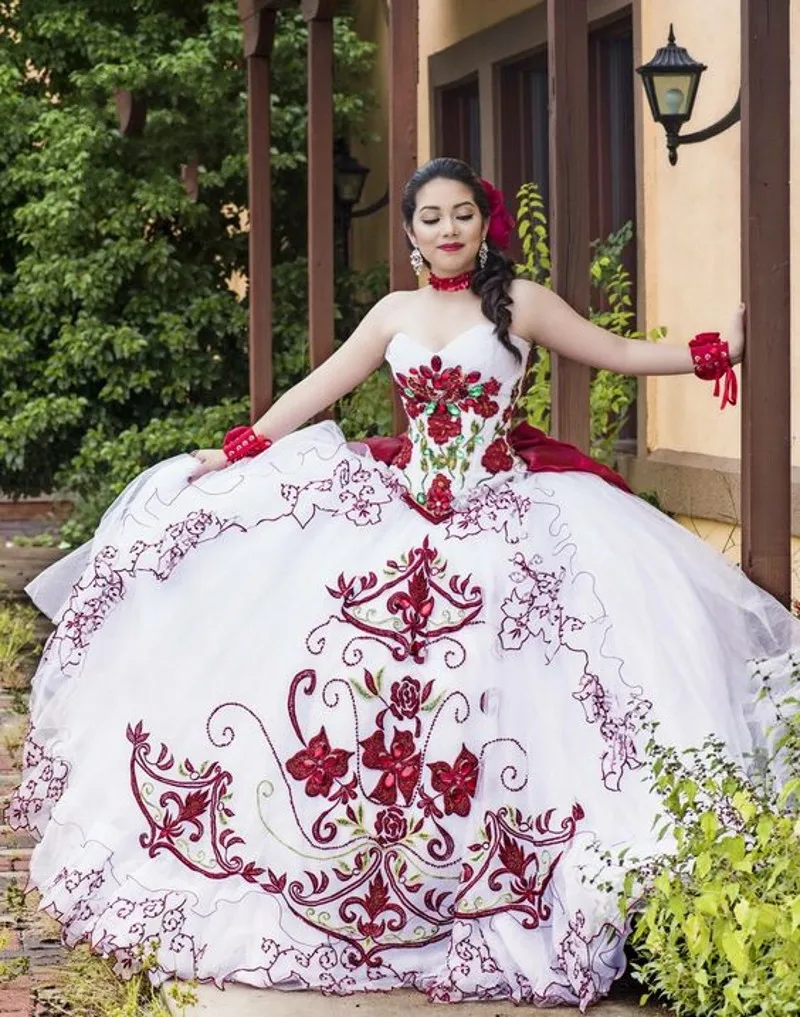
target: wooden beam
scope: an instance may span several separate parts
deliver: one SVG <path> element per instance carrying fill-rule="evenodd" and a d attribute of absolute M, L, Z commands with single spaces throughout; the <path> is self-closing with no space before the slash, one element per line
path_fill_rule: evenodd
<path fill-rule="evenodd" d="M 416 288 L 417 282 L 409 261 L 409 250 L 404 232 L 400 227 L 399 212 L 404 186 L 417 167 L 417 150 L 418 142 L 417 111 L 419 25 L 418 0 L 395 0 L 389 7 L 389 198 L 392 213 L 389 246 L 390 286 L 391 290 Z M 406 430 L 406 419 L 401 400 L 394 391 L 393 422 L 396 431 Z"/>
<path fill-rule="evenodd" d="M 333 353 L 334 337 L 334 194 L 333 161 L 333 17 L 335 3 L 318 0 L 303 0 L 303 13 L 308 22 L 308 269 L 309 317 L 309 357 L 312 371 Z"/>
<path fill-rule="evenodd" d="M 259 0 L 240 0 L 239 6 L 244 32 L 244 50 L 247 61 L 248 109 L 249 199 L 249 361 L 251 417 L 253 422 L 264 413 L 272 401 L 272 248 L 271 200 L 270 60 L 274 38 L 275 12 Z"/>
<path fill-rule="evenodd" d="M 553 289 L 581 315 L 588 314 L 590 297 L 589 162 L 588 29 L 587 0 L 547 0 L 549 89 L 550 181 L 550 230 Z M 551 406 L 551 430 L 555 436 L 588 452 L 590 419 L 589 402 L 590 371 L 589 367 L 552 355 Z"/>
<path fill-rule="evenodd" d="M 143 95 L 124 89 L 115 89 L 114 94 L 120 126 L 120 133 L 125 136 L 139 136 L 144 132 L 147 116 L 147 102 Z"/>
<path fill-rule="evenodd" d="M 742 564 L 748 576 L 788 606 L 791 589 L 790 529 L 791 513 L 790 325 L 790 0 L 741 0 L 742 73 L 741 184 L 743 242 L 742 247 L 742 293 L 747 306 L 748 341 L 743 372 L 742 433 Z"/>

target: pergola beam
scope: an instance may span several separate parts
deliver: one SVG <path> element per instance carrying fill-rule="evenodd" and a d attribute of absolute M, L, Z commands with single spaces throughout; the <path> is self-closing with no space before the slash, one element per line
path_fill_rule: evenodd
<path fill-rule="evenodd" d="M 270 64 L 275 28 L 275 4 L 269 0 L 237 0 L 244 33 L 244 54 L 247 60 L 248 106 L 249 206 L 249 355 L 251 420 L 255 420 L 265 412 L 272 400 L 272 236 L 271 195 Z"/>
<path fill-rule="evenodd" d="M 741 0 L 742 73 L 741 184 L 742 217 L 742 293 L 747 306 L 748 347 L 743 370 L 742 455 L 742 564 L 749 577 L 788 606 L 791 594 L 791 566 L 790 267 L 790 0 Z"/>
<path fill-rule="evenodd" d="M 405 236 L 397 221 L 405 183 L 417 168 L 417 148 L 418 128 L 417 105 L 419 34 L 419 15 L 418 0 L 395 0 L 389 8 L 389 199 L 392 216 L 389 239 L 390 290 L 414 289 L 417 284 L 409 259 L 409 251 Z M 406 425 L 404 412 L 398 393 L 394 390 L 393 421 L 395 430 L 404 430 Z"/>
<path fill-rule="evenodd" d="M 550 140 L 550 228 L 553 289 L 580 314 L 588 315 L 590 297 L 589 154 L 588 29 L 587 0 L 547 0 L 548 62 L 550 100 L 549 136 Z M 588 452 L 590 415 L 590 370 L 585 366 L 552 354 L 551 387 L 551 430 L 555 436 Z"/>
<path fill-rule="evenodd" d="M 312 371 L 333 353 L 334 335 L 334 189 L 333 166 L 333 21 L 336 5 L 335 0 L 303 0 L 302 9 L 309 30 L 307 63 L 308 71 L 308 283 L 309 305 L 309 357 Z"/>

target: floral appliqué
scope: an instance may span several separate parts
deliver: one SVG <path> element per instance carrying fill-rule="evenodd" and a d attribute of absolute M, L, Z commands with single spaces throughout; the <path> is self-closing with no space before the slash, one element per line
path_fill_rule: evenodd
<path fill-rule="evenodd" d="M 452 515 L 455 494 L 466 486 L 467 474 L 478 465 L 489 475 L 512 469 L 514 458 L 505 436 L 510 419 L 507 405 L 501 413 L 501 383 L 494 377 L 483 378 L 480 371 L 465 372 L 459 365 L 443 368 L 440 356 L 433 356 L 430 362 L 398 374 L 397 379 L 410 424 L 408 433 L 401 437 L 401 443 L 393 461 L 395 468 L 405 471 L 411 466 L 422 474 L 422 478 L 413 483 L 407 500 L 435 523 Z"/>

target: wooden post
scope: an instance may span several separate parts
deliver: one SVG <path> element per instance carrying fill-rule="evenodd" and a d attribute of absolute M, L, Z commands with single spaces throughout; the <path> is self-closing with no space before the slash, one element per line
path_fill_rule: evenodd
<path fill-rule="evenodd" d="M 404 185 L 417 167 L 417 143 L 418 32 L 419 26 L 418 0 L 394 0 L 389 8 L 389 199 L 391 212 L 389 249 L 390 289 L 414 289 L 417 284 L 409 259 L 409 250 L 405 236 L 401 228 L 399 212 Z M 394 391 L 393 424 L 396 431 L 405 430 L 406 419 L 398 392 Z"/>
<path fill-rule="evenodd" d="M 586 315 L 589 309 L 590 289 L 589 183 L 588 48 L 587 0 L 547 0 L 549 89 L 550 183 L 550 230 L 553 289 L 580 314 Z M 551 430 L 555 436 L 588 452 L 589 444 L 589 394 L 590 372 L 589 367 L 552 355 Z"/>
<path fill-rule="evenodd" d="M 334 188 L 333 165 L 333 22 L 336 0 L 302 0 L 303 15 L 308 23 L 308 239 L 309 351 L 311 370 L 315 369 L 332 354 L 334 339 Z"/>
<path fill-rule="evenodd" d="M 747 306 L 748 341 L 743 372 L 742 429 L 742 564 L 748 576 L 788 606 L 791 590 L 790 532 L 791 528 L 790 381 L 790 224 L 789 151 L 790 117 L 790 0 L 741 0 L 742 71 L 741 186 L 742 213 L 742 293 Z"/>
<path fill-rule="evenodd" d="M 272 278 L 270 112 L 270 60 L 274 38 L 275 12 L 270 6 L 271 0 L 237 0 L 244 33 L 244 53 L 247 60 L 248 106 L 249 200 L 249 354 L 251 418 L 253 422 L 266 411 L 272 401 Z"/>

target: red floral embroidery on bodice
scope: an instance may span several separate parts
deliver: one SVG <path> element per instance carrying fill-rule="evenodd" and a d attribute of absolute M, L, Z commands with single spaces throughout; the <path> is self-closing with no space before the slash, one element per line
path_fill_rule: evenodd
<path fill-rule="evenodd" d="M 454 503 L 466 497 L 472 488 L 514 468 L 517 461 L 507 439 L 525 368 L 526 344 L 516 341 L 523 358 L 520 363 L 497 341 L 489 324 L 464 332 L 439 353 L 420 357 L 425 348 L 404 333 L 397 334 L 386 352 L 410 422 L 392 466 L 401 471 L 412 502 L 434 519 L 449 516 Z M 472 340 L 471 357 L 467 364 L 456 363 L 449 353 L 461 341 Z"/>

